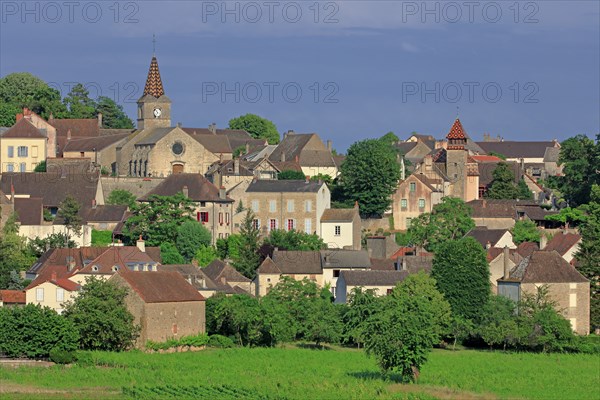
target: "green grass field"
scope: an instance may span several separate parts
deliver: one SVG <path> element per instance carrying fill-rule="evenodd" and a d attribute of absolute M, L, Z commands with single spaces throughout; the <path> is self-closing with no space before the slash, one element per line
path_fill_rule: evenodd
<path fill-rule="evenodd" d="M 600 399 L 600 358 L 595 355 L 508 353 L 464 350 L 459 351 L 435 350 L 422 370 L 418 384 L 403 385 L 382 379 L 375 362 L 361 351 L 348 349 L 320 350 L 293 348 L 280 349 L 258 348 L 254 349 L 241 348 L 221 350 L 212 349 L 194 353 L 160 354 L 128 353 L 94 353 L 98 366 L 71 366 L 0 368 L 0 399 L 90 398 L 183 399 L 191 398 L 204 399 L 393 399 L 419 400 L 444 399 Z"/>

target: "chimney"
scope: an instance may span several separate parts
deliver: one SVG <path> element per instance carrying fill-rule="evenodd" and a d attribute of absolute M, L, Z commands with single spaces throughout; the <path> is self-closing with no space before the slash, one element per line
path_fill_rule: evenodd
<path fill-rule="evenodd" d="M 55 271 L 53 271 L 51 275 L 51 279 L 52 281 L 56 281 L 57 279 L 57 275 Z"/>
<path fill-rule="evenodd" d="M 402 269 L 403 271 L 407 271 L 408 270 L 406 261 L 406 257 L 405 255 L 402 259 Z"/>
<path fill-rule="evenodd" d="M 71 140 L 71 129 L 68 129 L 67 134 L 67 140 Z"/>
<path fill-rule="evenodd" d="M 73 257 L 68 257 L 68 271 L 70 272 L 74 269 L 76 265 L 75 261 Z"/>
<path fill-rule="evenodd" d="M 542 250 L 546 248 L 548 239 L 547 239 L 546 235 L 542 233 L 540 236 L 540 242 L 539 246 L 540 250 Z"/>
<path fill-rule="evenodd" d="M 189 191 L 188 186 L 183 186 L 182 191 L 183 194 L 186 198 L 189 197 Z"/>
<path fill-rule="evenodd" d="M 482 202 L 482 208 L 486 208 L 487 204 L 486 200 L 484 199 Z"/>
<path fill-rule="evenodd" d="M 246 143 L 245 146 L 245 153 L 246 155 L 249 154 L 250 150 L 250 146 L 249 143 Z"/>
<path fill-rule="evenodd" d="M 235 158 L 234 161 L 234 173 L 235 175 L 239 175 L 240 173 L 240 163 L 239 158 Z"/>
<path fill-rule="evenodd" d="M 98 128 L 101 129 L 103 125 L 103 117 L 102 113 L 99 112 L 97 116 L 98 122 Z"/>
<path fill-rule="evenodd" d="M 177 127 L 180 128 L 182 127 L 182 123 L 181 122 L 177 122 Z"/>
<path fill-rule="evenodd" d="M 216 134 L 216 123 L 213 122 L 213 123 L 209 125 L 209 131 L 214 134 Z"/>
<path fill-rule="evenodd" d="M 219 162 L 222 163 L 223 161 L 223 155 L 224 154 L 220 153 L 219 158 Z"/>
<path fill-rule="evenodd" d="M 140 235 L 138 240 L 137 241 L 137 247 L 140 251 L 145 253 L 145 242 L 142 238 L 142 235 Z"/>
<path fill-rule="evenodd" d="M 92 199 L 92 209 L 96 209 L 97 207 L 97 203 L 95 199 Z"/>
<path fill-rule="evenodd" d="M 491 242 L 488 240 L 486 244 L 486 249 L 490 249 L 492 246 L 491 247 Z"/>
<path fill-rule="evenodd" d="M 503 250 L 503 256 L 504 274 L 503 279 L 508 281 L 510 272 L 509 259 L 509 250 L 507 246 L 505 246 Z"/>
<path fill-rule="evenodd" d="M 358 201 L 355 201 L 354 209 L 355 207 L 355 209 L 359 209 L 359 205 Z"/>
<path fill-rule="evenodd" d="M 225 200 L 226 198 L 226 190 L 224 186 L 221 186 L 219 190 L 219 197 L 221 200 Z"/>
<path fill-rule="evenodd" d="M 327 140 L 327 148 L 330 153 L 332 150 L 332 142 L 331 140 Z"/>
<path fill-rule="evenodd" d="M 196 267 L 200 266 L 199 265 L 198 261 L 194 258 L 193 260 L 192 258 L 191 264 Z"/>
<path fill-rule="evenodd" d="M 51 123 L 54 121 L 54 117 L 52 112 L 51 112 L 48 119 L 48 122 Z"/>
<path fill-rule="evenodd" d="M 306 176 L 305 178 L 305 182 L 307 185 L 310 181 L 310 176 Z"/>
<path fill-rule="evenodd" d="M 23 113 L 20 113 L 16 114 L 16 122 L 20 121 L 23 117 Z"/>

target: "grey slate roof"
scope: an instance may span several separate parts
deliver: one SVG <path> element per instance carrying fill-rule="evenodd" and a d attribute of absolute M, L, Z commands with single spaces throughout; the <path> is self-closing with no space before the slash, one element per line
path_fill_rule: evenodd
<path fill-rule="evenodd" d="M 242 283 L 251 282 L 251 280 L 241 274 L 230 265 L 221 260 L 216 259 L 212 261 L 209 265 L 202 269 L 205 274 L 216 283 L 222 283 L 222 280 L 225 279 L 225 283 L 229 284 L 234 283 Z"/>
<path fill-rule="evenodd" d="M 326 209 L 323 213 L 321 217 L 321 222 L 352 222 L 358 213 L 358 210 L 355 208 L 350 208 L 348 209 Z"/>
<path fill-rule="evenodd" d="M 290 251 L 274 250 L 272 260 L 283 274 L 322 274 L 321 261 L 321 255 L 319 251 Z"/>
<path fill-rule="evenodd" d="M 488 229 L 485 227 L 475 227 L 465 235 L 471 237 L 475 239 L 485 248 L 488 242 L 493 246 L 497 243 L 508 230 L 506 229 Z"/>
<path fill-rule="evenodd" d="M 475 142 L 487 153 L 493 152 L 501 154 L 509 158 L 543 158 L 546 152 L 546 148 L 555 146 L 555 142 L 551 141 L 503 141 L 499 142 Z"/>
<path fill-rule="evenodd" d="M 366 269 L 371 267 L 371 262 L 367 250 L 352 250 L 328 249 L 328 250 L 320 250 L 322 267 L 325 268 L 359 268 Z"/>
<path fill-rule="evenodd" d="M 95 137 L 85 138 L 78 138 L 68 141 L 64 148 L 63 147 L 63 152 L 75 151 L 74 152 L 92 151 L 95 149 L 99 151 L 122 140 L 126 139 L 129 135 L 129 132 L 124 134 L 119 134 Z"/>
<path fill-rule="evenodd" d="M 397 271 L 375 270 L 368 271 L 341 271 L 339 279 L 343 279 L 347 286 L 394 286 L 399 282 L 403 281 L 408 275 L 408 271 Z"/>
<path fill-rule="evenodd" d="M 246 192 L 253 192 L 276 193 L 282 192 L 283 193 L 287 192 L 292 193 L 312 192 L 316 194 L 323 185 L 323 183 L 312 181 L 307 182 L 303 180 L 256 180 L 251 183 L 246 190 Z"/>
<path fill-rule="evenodd" d="M 153 145 L 169 134 L 169 133 L 175 129 L 174 127 L 169 127 L 167 128 L 156 128 L 150 133 L 146 136 L 135 143 L 135 145 Z"/>

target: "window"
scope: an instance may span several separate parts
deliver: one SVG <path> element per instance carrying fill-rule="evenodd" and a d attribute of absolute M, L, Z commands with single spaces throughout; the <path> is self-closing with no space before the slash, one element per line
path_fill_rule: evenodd
<path fill-rule="evenodd" d="M 44 289 L 42 288 L 37 288 L 36 291 L 36 301 L 44 301 Z"/>
<path fill-rule="evenodd" d="M 341 234 L 341 226 L 337 225 L 334 228 L 334 235 L 336 236 L 340 236 Z"/>
<path fill-rule="evenodd" d="M 38 146 L 32 146 L 32 157 L 37 158 L 38 156 Z"/>
<path fill-rule="evenodd" d="M 405 209 L 406 207 L 407 209 L 407 199 L 401 199 L 401 208 Z"/>
<path fill-rule="evenodd" d="M 230 213 L 226 212 L 228 213 L 225 213 L 225 221 L 228 226 L 230 222 Z"/>
<path fill-rule="evenodd" d="M 411 182 L 409 186 L 410 188 L 410 192 L 415 192 L 416 190 L 416 183 L 412 182 Z"/>
<path fill-rule="evenodd" d="M 304 224 L 305 229 L 305 233 L 310 234 L 312 233 L 312 221 L 310 218 L 306 218 Z"/>
<path fill-rule="evenodd" d="M 277 219 L 270 219 L 269 222 L 269 230 L 276 230 L 277 228 Z"/>
<path fill-rule="evenodd" d="M 199 221 L 203 223 L 208 223 L 209 221 L 209 213 L 204 211 L 205 212 L 199 212 L 200 218 L 200 220 Z"/>
<path fill-rule="evenodd" d="M 258 200 L 252 200 L 251 205 L 252 211 L 254 212 L 258 212 L 259 210 L 259 204 Z"/>
<path fill-rule="evenodd" d="M 406 228 L 409 228 L 411 226 L 412 218 L 408 217 L 406 219 Z"/>
<path fill-rule="evenodd" d="M 85 157 L 85 152 L 81 151 L 83 152 L 80 152 L 80 157 L 83 158 Z"/>
<path fill-rule="evenodd" d="M 260 229 L 260 220 L 258 219 L 253 219 L 253 225 L 254 229 Z"/>
<path fill-rule="evenodd" d="M 64 289 L 60 288 L 57 288 L 56 291 L 56 300 L 57 302 L 61 302 L 64 301 Z"/>
<path fill-rule="evenodd" d="M 219 224 L 221 224 L 222 226 L 224 219 L 222 211 L 221 213 L 220 211 L 218 216 L 219 220 Z"/>
<path fill-rule="evenodd" d="M 7 150 L 8 154 L 9 159 L 14 157 L 14 146 L 8 146 Z"/>
<path fill-rule="evenodd" d="M 577 294 L 575 293 L 570 293 L 569 298 L 569 307 L 577 307 Z"/>
<path fill-rule="evenodd" d="M 386 291 L 387 296 L 388 295 L 391 295 L 393 291 L 393 289 L 389 289 L 389 287 Z"/>
<path fill-rule="evenodd" d="M 312 201 L 310 200 L 306 200 L 305 203 L 305 211 L 307 212 L 311 212 L 312 210 Z"/>
<path fill-rule="evenodd" d="M 334 269 L 333 272 L 333 277 L 338 278 L 340 274 L 340 270 Z"/>
<path fill-rule="evenodd" d="M 419 208 L 425 208 L 425 199 L 420 199 L 419 198 L 418 203 Z"/>
<path fill-rule="evenodd" d="M 269 211 L 272 212 L 276 212 L 277 208 L 276 205 L 276 201 L 274 200 L 269 200 Z"/>
<path fill-rule="evenodd" d="M 21 172 L 26 172 L 26 163 L 22 162 L 24 163 L 20 163 L 19 170 Z"/>
<path fill-rule="evenodd" d="M 28 147 L 26 146 L 18 146 L 18 157 L 27 157 L 28 155 Z"/>
<path fill-rule="evenodd" d="M 287 211 L 290 212 L 294 212 L 294 200 L 287 200 Z"/>
<path fill-rule="evenodd" d="M 12 163 L 8 163 L 6 167 L 6 171 L 9 172 L 14 172 L 14 165 Z"/>
<path fill-rule="evenodd" d="M 294 230 L 295 228 L 295 220 L 293 219 L 288 219 L 287 222 L 287 230 L 290 231 Z"/>

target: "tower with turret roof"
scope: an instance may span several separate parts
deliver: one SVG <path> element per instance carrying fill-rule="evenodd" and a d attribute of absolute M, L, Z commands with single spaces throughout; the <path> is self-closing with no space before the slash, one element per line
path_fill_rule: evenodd
<path fill-rule="evenodd" d="M 137 102 L 138 106 L 137 127 L 140 130 L 156 128 L 162 128 L 171 127 L 171 100 L 166 96 L 160 74 L 157 58 L 153 55 L 147 77 L 142 97 Z"/>
<path fill-rule="evenodd" d="M 446 167 L 447 175 L 451 183 L 451 195 L 465 200 L 467 193 L 467 169 L 468 151 L 466 148 L 468 137 L 459 119 L 456 118 L 447 136 L 446 163 Z"/>

